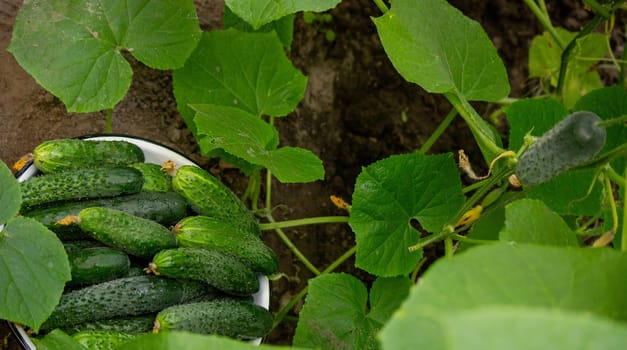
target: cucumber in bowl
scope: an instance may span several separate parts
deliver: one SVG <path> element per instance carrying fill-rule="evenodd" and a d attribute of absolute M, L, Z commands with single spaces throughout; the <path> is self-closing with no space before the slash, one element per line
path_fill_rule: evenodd
<path fill-rule="evenodd" d="M 166 161 L 172 161 L 176 168 L 183 166 L 199 166 L 188 158 L 173 150 L 168 147 L 152 141 L 136 137 L 132 137 L 123 135 L 94 135 L 82 137 L 87 140 L 120 141 L 126 141 L 135 144 L 143 151 L 146 163 L 161 164 Z M 259 275 L 259 290 L 253 296 L 254 303 L 269 310 L 270 298 L 270 292 L 269 281 L 266 276 Z M 17 336 L 23 344 L 26 349 L 36 349 L 35 345 L 30 340 L 25 330 L 17 325 L 11 325 Z M 20 183 L 41 173 L 32 163 L 27 166 L 19 173 L 17 178 Z M 261 344 L 261 337 L 250 342 L 257 344 Z"/>

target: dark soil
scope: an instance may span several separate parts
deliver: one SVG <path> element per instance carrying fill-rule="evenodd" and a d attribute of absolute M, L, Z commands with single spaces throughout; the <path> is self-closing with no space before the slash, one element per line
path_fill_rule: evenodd
<path fill-rule="evenodd" d="M 344 0 L 332 13 L 332 22 L 306 24 L 299 15 L 296 21 L 293 46 L 289 55 L 295 64 L 309 79 L 306 96 L 293 114 L 277 121 L 282 145 L 294 145 L 310 149 L 323 160 L 326 173 L 324 180 L 300 185 L 272 184 L 272 199 L 275 219 L 280 220 L 327 215 L 346 215 L 329 201 L 329 195 L 335 195 L 350 200 L 355 180 L 362 167 L 393 154 L 412 152 L 420 147 L 452 107 L 443 97 L 426 93 L 418 86 L 408 83 L 395 71 L 383 50 L 370 17 L 381 15 L 372 0 Z M 16 62 L 6 49 L 21 0 L 0 0 L 0 159 L 9 165 L 44 140 L 98 133 L 104 131 L 104 113 L 79 114 L 67 113 L 63 104 L 39 86 Z M 169 72 L 156 71 L 133 61 L 134 78 L 130 91 L 114 111 L 113 132 L 149 138 L 178 150 L 213 171 L 239 194 L 244 188 L 246 179 L 235 169 L 220 167 L 218 162 L 200 155 L 197 145 L 176 109 Z M 505 0 L 453 0 L 452 4 L 465 14 L 481 23 L 494 43 L 507 68 L 512 89 L 510 97 L 528 96 L 532 83 L 527 78 L 527 54 L 533 36 L 541 32 L 541 26 L 524 4 Z M 354 245 L 354 237 L 347 225 L 333 224 L 285 230 L 298 247 L 319 269 L 323 269 Z M 277 311 L 306 285 L 307 279 L 313 276 L 273 232 L 266 232 L 263 239 L 280 255 L 280 271 L 287 276 L 271 283 L 271 309 Z M 459 117 L 431 149 L 432 153 L 453 152 L 463 148 L 472 159 L 481 159 L 466 124 Z M 573 0 L 548 2 L 557 23 L 574 31 L 590 15 Z M 220 29 L 222 2 L 209 0 L 197 0 L 198 12 L 204 30 Z M 286 321 L 269 335 L 265 342 L 273 344 L 290 344 L 296 324 Z M 365 272 L 357 270 L 350 259 L 336 270 L 355 274 L 367 283 L 371 279 Z M 0 348 L 13 343 L 3 324 L 0 328 Z M 493 105 L 475 104 L 479 113 L 486 116 L 495 109 Z M 324 38 L 329 29 L 337 35 L 332 42 Z M 437 257 L 437 247 L 426 256 Z M 507 130 L 503 122 L 499 130 Z M 297 314 L 300 305 L 293 310 Z"/>

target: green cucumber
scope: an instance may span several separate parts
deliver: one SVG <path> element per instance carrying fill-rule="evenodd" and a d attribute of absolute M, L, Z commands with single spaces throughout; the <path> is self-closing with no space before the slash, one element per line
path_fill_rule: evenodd
<path fill-rule="evenodd" d="M 251 234 L 227 222 L 223 222 L 214 217 L 202 216 L 191 216 L 183 219 L 176 224 L 173 228 L 179 247 L 191 247 L 213 249 L 228 254 L 232 255 L 238 258 L 254 271 L 267 275 L 275 274 L 278 269 L 278 259 L 274 251 L 269 247 L 256 235 Z"/>
<path fill-rule="evenodd" d="M 594 157 L 605 146 L 606 136 L 606 129 L 597 125 L 603 120 L 593 112 L 580 111 L 569 115 L 540 137 L 522 154 L 518 161 L 515 172 L 517 178 L 524 185 L 535 185 L 543 183 L 560 174 Z"/>
<path fill-rule="evenodd" d="M 154 332 L 169 330 L 184 331 L 205 334 L 215 334 L 243 340 L 248 340 L 263 337 L 271 330 L 273 322 L 273 316 L 268 310 L 251 302 L 227 298 L 223 298 L 205 302 L 189 303 L 177 305 L 166 308 L 158 313 L 155 321 Z"/>
<path fill-rule="evenodd" d="M 95 140 L 73 139 L 59 139 L 46 141 L 38 145 L 33 151 L 33 160 L 36 167 L 44 173 L 48 173 L 68 169 L 107 165 L 113 166 L 130 164 L 144 161 L 144 152 L 136 145 L 126 141 L 111 141 Z"/>
<path fill-rule="evenodd" d="M 230 223 L 254 234 L 259 235 L 260 230 L 252 212 L 248 210 L 235 194 L 225 185 L 204 169 L 194 166 L 187 165 L 179 167 L 172 181 L 173 189 L 187 199 L 192 209 L 200 215 L 211 216 Z"/>
<path fill-rule="evenodd" d="M 81 210 L 78 215 L 80 228 L 88 233 L 92 238 L 101 242 L 109 246 L 117 248 L 129 254 L 140 257 L 150 258 L 159 251 L 164 249 L 176 247 L 176 239 L 173 233 L 166 227 L 154 221 L 132 215 L 118 210 L 101 207 L 92 207 Z"/>
<path fill-rule="evenodd" d="M 126 194 L 136 193 L 140 191 L 144 180 L 140 171 L 129 167 L 94 167 L 62 171 L 29 178 L 20 184 L 22 196 L 22 207 L 26 209 L 33 207 L 60 201 L 75 200 L 104 197 L 111 197 Z"/>
<path fill-rule="evenodd" d="M 60 225 L 58 221 L 70 215 L 77 215 L 83 209 L 90 207 L 105 207 L 122 211 L 132 215 L 155 221 L 165 225 L 174 224 L 187 215 L 187 202 L 183 197 L 172 191 L 167 192 L 140 192 L 135 194 L 106 198 L 78 201 L 64 202 L 53 206 L 25 211 L 22 215 L 36 219 L 57 234 L 63 240 L 68 240 L 87 237 L 76 232 L 81 232 L 77 224 Z"/>
<path fill-rule="evenodd" d="M 256 293 L 259 289 L 258 275 L 235 257 L 213 250 L 197 248 L 184 248 L 165 249 L 156 254 L 149 265 L 148 270 L 158 275 L 162 275 L 167 277 L 191 279 L 202 281 L 223 292 L 235 295 L 246 295 Z"/>
<path fill-rule="evenodd" d="M 133 316 L 157 312 L 169 306 L 191 301 L 207 292 L 208 288 L 206 284 L 195 281 L 165 278 L 149 275 L 138 276 L 121 278 L 101 283 L 64 293 L 52 313 L 40 328 L 45 331 L 57 328 L 62 328 L 94 320 L 126 316 Z"/>
<path fill-rule="evenodd" d="M 87 349 L 94 350 L 116 350 L 120 344 L 135 337 L 137 335 L 116 331 L 104 331 L 90 330 L 76 333 L 72 335 L 72 338 Z"/>
<path fill-rule="evenodd" d="M 69 286 L 86 285 L 99 283 L 123 277 L 127 275 L 130 267 L 130 260 L 127 254 L 119 250 L 107 247 L 91 247 L 68 252 L 68 258 L 71 270 L 71 279 L 68 283 Z"/>
<path fill-rule="evenodd" d="M 129 165 L 132 167 L 139 170 L 143 174 L 144 180 L 142 191 L 147 191 L 166 192 L 172 190 L 172 176 L 162 169 L 160 165 L 152 163 L 136 163 Z"/>
<path fill-rule="evenodd" d="M 135 316 L 129 316 L 95 320 L 74 325 L 63 330 L 70 335 L 75 333 L 87 331 L 104 331 L 123 332 L 129 334 L 136 334 L 149 332 L 153 329 L 156 313 L 151 313 Z"/>

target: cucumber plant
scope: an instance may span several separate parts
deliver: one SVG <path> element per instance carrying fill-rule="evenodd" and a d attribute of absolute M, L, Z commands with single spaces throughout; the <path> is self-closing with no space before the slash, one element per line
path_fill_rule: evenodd
<path fill-rule="evenodd" d="M 490 40 L 480 25 L 443 0 L 394 0 L 390 7 L 382 0 L 372 0 L 382 13 L 372 20 L 386 53 L 401 76 L 432 94 L 442 94 L 454 107 L 431 138 L 415 153 L 395 155 L 365 166 L 357 179 L 350 203 L 341 203 L 348 215 L 276 222 L 272 213 L 272 177 L 281 183 L 308 182 L 323 178 L 322 162 L 310 151 L 296 147 L 280 147 L 274 120 L 290 115 L 304 95 L 307 78 L 292 66 L 283 49 L 290 46 L 293 14 L 300 11 L 322 11 L 336 6 L 337 0 L 316 1 L 226 0 L 225 29 L 199 34 L 197 42 L 173 73 L 174 94 L 182 116 L 199 143 L 202 155 L 222 157 L 240 168 L 250 179 L 245 199 L 261 221 L 262 234 L 273 230 L 315 276 L 306 287 L 275 312 L 273 327 L 280 327 L 294 307 L 306 296 L 292 345 L 303 347 L 387 349 L 444 348 L 496 349 L 503 343 L 523 347 L 531 342 L 548 348 L 569 349 L 588 341 L 605 349 L 627 342 L 625 284 L 621 282 L 627 270 L 627 173 L 625 56 L 616 59 L 610 49 L 609 33 L 616 15 L 625 12 L 625 1 L 585 1 L 594 18 L 576 34 L 553 27 L 544 0 L 524 0 L 546 30 L 531 46 L 529 74 L 545 79 L 541 98 L 510 99 L 507 72 Z M 291 226 L 347 222 L 355 234 L 356 244 L 324 269 L 317 268 L 282 231 Z M 425 155 L 434 142 L 457 114 L 463 117 L 482 153 L 483 159 L 456 159 L 453 153 Z M 119 346 L 123 349 L 166 344 L 201 346 L 225 344 L 222 339 L 171 332 L 137 337 Z M 510 126 L 506 139 L 472 107 L 474 100 L 500 104 Z M 620 75 L 616 86 L 604 86 L 589 61 L 583 64 L 579 57 L 598 58 L 607 53 Z M 331 272 L 354 254 L 356 266 L 376 278 L 369 289 L 354 276 Z M 445 255 L 424 271 L 423 247 L 442 243 Z M 490 166 L 487 176 L 476 176 L 471 166 L 480 162 Z M 459 168 L 477 182 L 463 187 Z M 592 33 L 600 24 L 606 25 L 603 33 Z M 573 121 L 572 116 L 586 116 L 583 123 Z M 243 344 L 227 343 L 233 349 L 246 348 Z M 19 44 L 12 44 L 12 52 L 19 56 Z M 261 193 L 262 174 L 265 178 L 265 194 Z M 600 48 L 598 37 L 607 47 Z"/>

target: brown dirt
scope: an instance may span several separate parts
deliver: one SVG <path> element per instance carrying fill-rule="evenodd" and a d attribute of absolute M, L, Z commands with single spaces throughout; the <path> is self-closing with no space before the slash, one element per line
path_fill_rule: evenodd
<path fill-rule="evenodd" d="M 393 68 L 383 50 L 370 17 L 381 14 L 371 0 L 345 0 L 331 12 L 333 19 L 330 23 L 305 23 L 300 16 L 296 20 L 293 48 L 289 54 L 295 65 L 310 78 L 306 96 L 292 115 L 277 122 L 283 145 L 295 145 L 309 149 L 323 160 L 326 172 L 324 180 L 309 184 L 291 185 L 273 184 L 272 198 L 276 220 L 345 214 L 330 203 L 329 195 L 337 195 L 349 200 L 360 168 L 392 154 L 411 152 L 418 149 L 452 107 L 440 96 L 427 94 L 419 87 L 403 80 Z M 6 49 L 21 0 L 0 0 L 0 159 L 9 165 L 44 140 L 103 132 L 105 119 L 102 113 L 79 114 L 67 113 L 62 103 L 39 86 L 16 62 Z M 171 73 L 151 69 L 133 61 L 134 79 L 128 94 L 114 110 L 113 132 L 148 138 L 176 149 L 207 168 L 218 163 L 201 156 L 194 140 L 177 111 L 171 88 Z M 483 25 L 508 68 L 513 97 L 524 97 L 530 90 L 526 67 L 527 54 L 532 37 L 541 31 L 541 27 L 524 4 L 510 1 L 453 0 L 452 4 Z M 346 225 L 325 225 L 286 230 L 289 237 L 318 268 L 322 269 L 354 245 L 353 235 Z M 289 277 L 272 282 L 271 308 L 275 311 L 306 285 L 307 279 L 313 276 L 272 232 L 267 232 L 263 238 L 280 256 L 280 271 Z M 455 151 L 463 147 L 471 158 L 479 158 L 472 136 L 459 117 L 432 149 L 433 153 Z M 572 29 L 587 18 L 588 14 L 572 1 L 552 1 L 552 11 Z M 204 30 L 220 28 L 221 1 L 198 0 L 198 12 Z M 266 338 L 266 343 L 290 345 L 295 325 L 287 321 Z M 235 169 L 216 169 L 222 179 L 239 194 L 246 181 Z M 350 259 L 337 269 L 357 275 L 367 283 L 371 277 L 356 268 Z M 488 115 L 495 107 L 484 104 L 475 104 L 480 114 Z M 325 39 L 326 30 L 333 30 L 337 36 L 332 42 Z M 402 121 L 402 113 L 407 114 L 407 122 Z M 0 331 L 0 340 L 7 333 Z"/>

